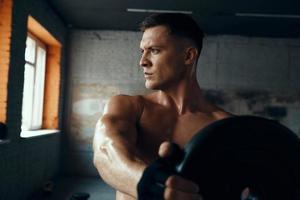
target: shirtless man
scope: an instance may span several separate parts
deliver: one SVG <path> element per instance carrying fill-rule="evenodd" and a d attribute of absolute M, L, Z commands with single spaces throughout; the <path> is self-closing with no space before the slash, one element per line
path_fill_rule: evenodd
<path fill-rule="evenodd" d="M 105 109 L 104 114 L 97 124 L 94 139 L 94 164 L 104 181 L 117 190 L 116 200 L 132 200 L 137 198 L 137 185 L 145 168 L 157 157 L 167 155 L 171 148 L 170 141 L 182 147 L 189 141 L 194 134 L 204 127 L 213 122 L 230 116 L 230 114 L 211 104 L 204 99 L 196 78 L 196 68 L 202 45 L 203 33 L 197 25 L 189 16 L 181 14 L 154 14 L 145 19 L 141 26 L 143 36 L 140 43 L 141 53 L 140 66 L 143 68 L 146 88 L 155 91 L 149 95 L 137 96 L 118 95 L 111 98 Z M 164 199 L 188 200 L 201 199 L 196 184 L 179 176 L 170 176 L 165 183 Z"/>

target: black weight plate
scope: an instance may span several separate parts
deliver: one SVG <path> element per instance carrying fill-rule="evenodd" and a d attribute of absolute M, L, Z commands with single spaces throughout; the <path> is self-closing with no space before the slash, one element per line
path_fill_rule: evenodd
<path fill-rule="evenodd" d="M 217 200 L 221 199 L 240 200 L 242 193 L 249 189 L 256 198 L 260 200 L 290 200 L 297 199 L 297 190 L 299 190 L 300 152 L 300 145 L 298 137 L 291 131 L 282 125 L 272 120 L 251 116 L 238 116 L 229 118 L 215 122 L 203 129 L 193 137 L 191 141 L 184 147 L 185 154 L 183 160 L 176 167 L 176 171 L 183 176 L 198 183 L 202 194 L 205 200 Z"/>

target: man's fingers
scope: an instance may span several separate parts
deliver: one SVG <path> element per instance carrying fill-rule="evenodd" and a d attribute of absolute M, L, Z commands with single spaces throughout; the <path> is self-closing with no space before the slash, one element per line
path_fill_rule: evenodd
<path fill-rule="evenodd" d="M 169 177 L 168 177 L 165 183 L 164 199 L 167 200 L 175 200 L 173 199 L 180 200 L 202 200 L 201 196 L 199 193 L 198 195 L 199 189 L 198 185 L 193 182 L 183 178 L 177 175 L 173 175 Z M 163 142 L 160 146 L 159 151 L 159 155 L 160 157 L 168 159 L 168 161 L 174 164 L 182 159 L 183 153 L 179 146 L 173 143 L 169 142 Z"/>
<path fill-rule="evenodd" d="M 175 175 L 173 175 L 168 178 L 165 183 L 166 187 L 167 187 L 182 191 L 182 192 L 193 193 L 198 193 L 199 191 L 199 189 L 198 185 L 191 181 L 185 179 L 179 176 Z"/>
<path fill-rule="evenodd" d="M 164 142 L 160 145 L 159 152 L 159 156 L 165 159 L 170 164 L 173 166 L 177 163 L 181 161 L 183 159 L 184 153 L 184 152 L 177 144 L 169 142 Z"/>
<path fill-rule="evenodd" d="M 203 199 L 200 194 L 194 193 L 189 193 L 174 189 L 175 188 L 166 187 L 165 191 L 164 192 L 164 199 L 167 200 L 185 200 L 203 200 Z"/>
<path fill-rule="evenodd" d="M 171 155 L 172 153 L 172 146 L 171 142 L 164 142 L 160 145 L 159 152 L 159 156 L 162 157 L 167 157 Z"/>

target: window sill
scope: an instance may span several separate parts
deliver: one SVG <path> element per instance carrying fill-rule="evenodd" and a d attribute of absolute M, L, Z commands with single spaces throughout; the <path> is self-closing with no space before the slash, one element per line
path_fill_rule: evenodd
<path fill-rule="evenodd" d="M 22 131 L 21 134 L 21 138 L 28 138 L 40 136 L 52 134 L 61 132 L 59 131 L 61 130 L 49 129 L 43 129 L 41 130 L 26 131 Z"/>

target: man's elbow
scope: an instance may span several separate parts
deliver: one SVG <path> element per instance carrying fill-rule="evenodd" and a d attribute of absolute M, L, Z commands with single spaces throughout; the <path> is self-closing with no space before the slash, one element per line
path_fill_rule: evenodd
<path fill-rule="evenodd" d="M 111 182 L 110 172 L 107 170 L 110 169 L 110 168 L 105 160 L 108 160 L 103 157 L 103 154 L 98 152 L 99 153 L 94 152 L 93 159 L 93 164 L 97 171 L 99 176 L 105 182 L 113 187 L 112 183 Z"/>
<path fill-rule="evenodd" d="M 103 155 L 101 155 L 102 153 L 98 151 L 96 151 L 94 150 L 93 160 L 93 164 L 95 168 L 96 168 L 98 172 L 101 177 L 103 176 L 103 172 L 105 165 L 105 163 L 103 159 Z"/>
<path fill-rule="evenodd" d="M 96 155 L 95 154 L 94 152 L 93 158 L 93 162 L 94 168 L 95 166 L 98 170 L 98 165 L 99 161 Z"/>

